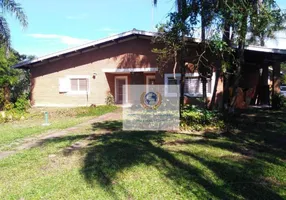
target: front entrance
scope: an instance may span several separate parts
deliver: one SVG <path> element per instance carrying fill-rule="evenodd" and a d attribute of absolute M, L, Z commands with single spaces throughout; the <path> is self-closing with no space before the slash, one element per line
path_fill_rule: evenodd
<path fill-rule="evenodd" d="M 127 91 L 124 90 L 124 86 L 127 85 L 127 76 L 116 76 L 115 79 L 115 101 L 118 105 L 119 104 L 127 103 Z M 126 102 L 122 102 L 124 101 L 124 96 Z"/>

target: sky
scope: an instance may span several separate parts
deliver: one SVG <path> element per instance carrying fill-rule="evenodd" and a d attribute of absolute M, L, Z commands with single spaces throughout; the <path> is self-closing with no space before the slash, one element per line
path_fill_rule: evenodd
<path fill-rule="evenodd" d="M 276 38 L 274 39 L 266 40 L 265 42 L 265 46 L 269 48 L 275 48 L 282 49 L 286 49 L 286 32 L 284 31 L 279 31 L 281 32 L 277 32 L 275 35 Z M 280 8 L 284 10 L 284 8 L 286 13 L 286 1 L 284 0 L 276 0 L 276 1 Z"/>
<path fill-rule="evenodd" d="M 92 41 L 130 30 L 134 28 L 140 30 L 155 31 L 155 25 L 166 21 L 169 12 L 175 9 L 174 0 L 158 0 L 158 6 L 153 8 L 152 0 L 51 0 L 47 1 L 39 0 L 15 0 L 20 3 L 24 9 L 27 16 L 29 24 L 27 28 L 23 29 L 18 22 L 13 16 L 7 15 L 8 22 L 11 30 L 12 47 L 20 53 L 28 55 L 34 55 L 38 57 L 76 46 Z M 277 41 L 266 41 L 267 47 L 274 48 L 281 48 L 286 49 L 286 33 L 277 33 Z M 278 5 L 283 9 L 286 9 L 286 0 L 277 0 Z"/>
<path fill-rule="evenodd" d="M 39 0 L 15 0 L 20 3 L 24 9 L 28 18 L 29 25 L 24 30 L 13 16 L 7 15 L 8 22 L 11 30 L 12 47 L 22 54 L 30 55 L 41 56 L 72 47 L 123 32 L 131 30 L 135 28 L 139 30 L 155 31 L 155 25 L 166 21 L 168 13 L 175 8 L 174 4 L 174 0 L 159 0 L 157 7 L 152 10 L 152 0 L 51 0 L 47 1 Z"/>

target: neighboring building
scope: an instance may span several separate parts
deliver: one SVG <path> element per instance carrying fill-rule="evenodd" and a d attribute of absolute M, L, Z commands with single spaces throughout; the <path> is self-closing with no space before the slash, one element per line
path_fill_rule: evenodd
<path fill-rule="evenodd" d="M 96 41 L 74 48 L 52 54 L 29 61 L 23 62 L 14 67 L 19 68 L 30 69 L 31 75 L 31 102 L 33 106 L 40 107 L 63 107 L 84 106 L 105 104 L 106 97 L 109 91 L 113 95 L 117 104 L 122 104 L 124 95 L 128 98 L 128 91 L 123 93 L 123 85 L 136 84 L 142 84 L 146 85 L 157 84 L 162 84 L 166 85 L 165 95 L 170 96 L 175 95 L 168 89 L 168 85 L 178 84 L 180 75 L 178 69 L 175 75 L 177 79 L 174 78 L 173 69 L 173 64 L 171 64 L 160 73 L 158 69 L 156 59 L 156 54 L 151 51 L 156 46 L 151 43 L 151 39 L 157 34 L 150 32 L 134 30 Z M 190 100 L 197 97 L 202 97 L 202 84 L 197 73 L 187 69 L 185 92 L 185 96 Z M 263 66 L 256 63 L 255 67 L 250 68 L 246 68 L 244 76 L 248 80 L 243 84 L 248 88 L 258 86 L 259 70 Z M 218 85 L 215 96 L 214 94 L 215 99 L 221 98 L 223 86 L 221 77 L 214 71 L 212 78 L 208 81 L 207 88 L 207 93 L 209 100 L 213 95 L 215 82 L 217 79 Z M 253 49 L 249 49 L 250 60 L 253 59 L 252 54 L 256 56 L 261 63 L 259 56 L 262 54 L 278 54 L 274 52 L 266 52 L 261 49 Z M 193 42 L 194 54 L 197 43 Z M 278 52 L 279 62 L 283 59 Z M 189 58 L 190 63 L 194 58 Z M 215 66 L 219 63 L 214 61 Z"/>

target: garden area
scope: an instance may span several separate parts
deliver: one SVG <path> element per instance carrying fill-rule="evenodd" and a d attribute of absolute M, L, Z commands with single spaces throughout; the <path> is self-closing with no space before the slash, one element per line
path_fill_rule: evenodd
<path fill-rule="evenodd" d="M 40 145 L 31 149 L 22 151 L 5 159 L 0 160 L 0 199 L 7 199 L 286 199 L 286 119 L 285 112 L 269 110 L 254 110 L 250 109 L 230 120 L 231 130 L 222 130 L 209 128 L 198 131 L 177 132 L 127 131 L 122 131 L 122 121 L 118 119 L 97 122 L 87 125 L 80 130 L 64 136 L 43 140 Z"/>

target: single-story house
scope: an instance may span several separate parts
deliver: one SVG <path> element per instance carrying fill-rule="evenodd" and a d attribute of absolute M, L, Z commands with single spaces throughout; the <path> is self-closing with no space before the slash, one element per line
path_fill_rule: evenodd
<path fill-rule="evenodd" d="M 156 46 L 151 41 L 156 33 L 133 29 L 133 30 L 99 40 L 74 48 L 69 49 L 17 64 L 14 68 L 30 69 L 31 75 L 31 104 L 36 107 L 67 107 L 97 105 L 104 104 L 108 93 L 113 94 L 116 104 L 122 104 L 125 95 L 128 102 L 128 90 L 124 93 L 123 86 L 133 84 L 145 85 L 162 84 L 166 85 L 165 95 L 173 96 L 172 91 L 168 90 L 168 85 L 178 84 L 180 75 L 179 71 L 176 72 L 175 79 L 173 73 L 173 64 L 163 70 L 159 70 L 156 58 L 156 54 L 151 51 Z M 276 71 L 279 70 L 280 62 L 285 60 L 286 51 L 253 47 L 249 47 L 246 53 L 246 65 L 243 70 L 244 78 L 242 82 L 244 87 L 248 88 L 260 85 L 259 78 L 267 73 L 268 66 L 272 65 L 275 76 L 273 80 L 278 80 Z M 186 75 L 185 94 L 188 98 L 198 97 L 202 97 L 202 84 L 198 77 L 198 73 L 189 70 Z M 222 77 L 214 70 L 212 78 L 208 80 L 207 89 L 207 97 L 221 98 L 223 87 Z M 192 44 L 195 49 L 197 44 L 195 39 Z M 217 84 L 216 90 L 214 95 L 214 88 L 216 82 Z M 269 87 L 267 82 L 262 84 Z M 266 72 L 260 72 L 262 68 Z"/>

